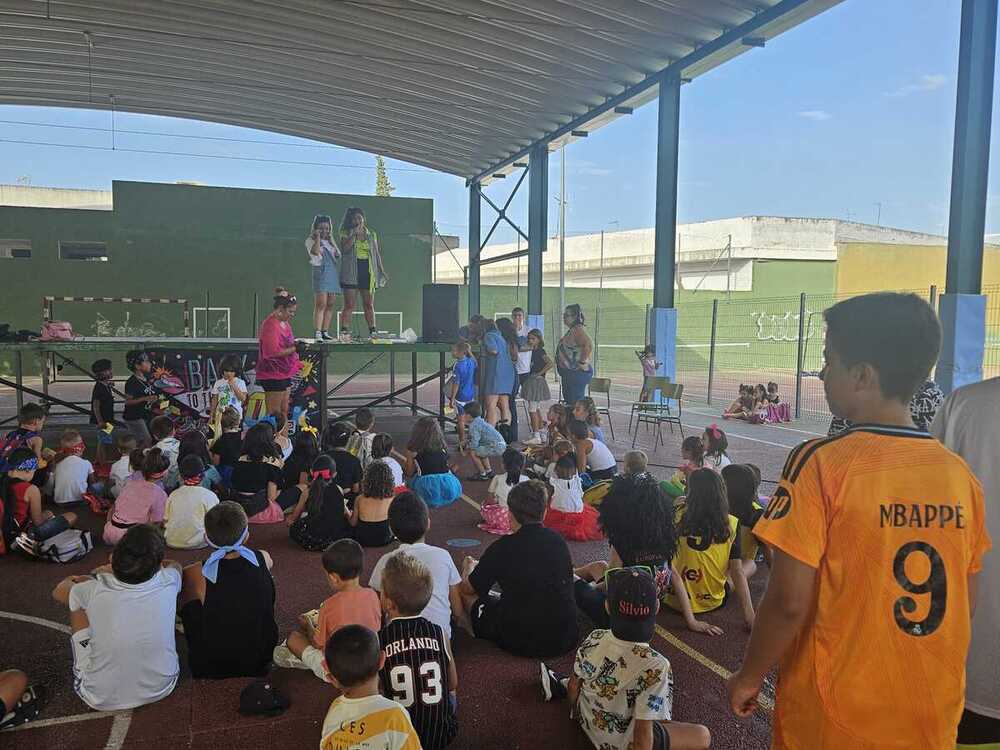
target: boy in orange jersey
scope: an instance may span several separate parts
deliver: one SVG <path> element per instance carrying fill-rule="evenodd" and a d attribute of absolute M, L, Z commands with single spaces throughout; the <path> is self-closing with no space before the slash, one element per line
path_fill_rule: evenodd
<path fill-rule="evenodd" d="M 857 425 L 838 436 L 806 442 L 788 455 L 779 487 L 753 532 L 774 551 L 774 565 L 741 668 L 727 684 L 731 706 L 740 717 L 753 712 L 764 676 L 781 662 L 771 748 L 794 750 L 884 750 L 890 748 L 953 749 L 965 691 L 964 667 L 981 558 L 991 544 L 984 523 L 982 488 L 962 460 L 913 425 L 907 403 L 929 373 L 940 351 L 941 328 L 931 307 L 916 296 L 883 293 L 851 298 L 828 309 L 823 382 L 831 412 Z"/>

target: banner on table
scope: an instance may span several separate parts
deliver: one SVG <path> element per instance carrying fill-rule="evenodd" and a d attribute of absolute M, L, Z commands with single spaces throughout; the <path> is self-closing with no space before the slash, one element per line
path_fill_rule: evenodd
<path fill-rule="evenodd" d="M 152 375 L 155 387 L 170 397 L 175 419 L 206 422 L 210 420 L 211 396 L 212 387 L 221 376 L 220 362 L 231 353 L 170 348 L 147 350 L 154 364 Z M 303 414 L 309 425 L 320 425 L 319 360 L 319 352 L 306 352 L 301 359 L 301 367 L 291 384 L 289 421 L 291 434 L 297 430 Z M 241 377 L 248 385 L 248 397 L 244 409 L 244 428 L 251 427 L 267 415 L 263 389 L 256 383 L 256 368 L 257 352 L 243 352 L 236 354 L 241 363 Z M 179 427 L 179 434 L 188 431 Z"/>

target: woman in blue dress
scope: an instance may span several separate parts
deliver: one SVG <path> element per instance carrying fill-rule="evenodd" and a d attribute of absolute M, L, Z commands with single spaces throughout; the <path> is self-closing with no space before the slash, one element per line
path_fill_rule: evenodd
<path fill-rule="evenodd" d="M 319 215 L 314 218 L 310 236 L 304 241 L 312 271 L 313 290 L 315 294 L 314 305 L 315 338 L 323 340 L 331 340 L 336 337 L 329 335 L 329 329 L 336 307 L 336 296 L 342 292 L 340 281 L 340 273 L 341 251 L 332 237 L 332 219 L 326 215 Z"/>
<path fill-rule="evenodd" d="M 512 393 L 516 374 L 514 363 L 517 358 L 516 332 L 513 346 L 493 321 L 484 320 L 481 325 L 483 335 L 481 352 L 482 366 L 482 393 L 485 398 L 486 414 L 486 422 L 495 427 L 498 422 L 510 422 L 510 394 Z"/>

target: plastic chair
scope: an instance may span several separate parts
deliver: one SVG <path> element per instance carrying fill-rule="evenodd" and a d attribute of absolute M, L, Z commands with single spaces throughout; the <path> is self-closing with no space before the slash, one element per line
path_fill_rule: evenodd
<path fill-rule="evenodd" d="M 657 390 L 661 391 L 667 386 L 671 385 L 671 378 L 663 376 L 644 376 L 642 390 L 647 393 L 652 394 Z M 637 412 L 646 407 L 661 406 L 660 402 L 655 401 L 643 402 L 637 401 L 632 403 L 630 413 L 628 432 L 631 432 L 633 420 Z"/>
<path fill-rule="evenodd" d="M 684 435 L 682 423 L 682 407 L 683 385 L 666 383 L 659 386 L 661 401 L 647 404 L 639 404 L 640 408 L 636 412 L 636 426 L 631 447 L 635 447 L 640 424 L 654 425 L 654 441 L 653 450 L 655 451 L 658 445 L 665 445 L 662 434 L 662 425 L 667 424 L 673 434 L 673 425 L 676 424 L 683 439 Z M 671 400 L 676 401 L 677 407 L 676 415 L 672 411 L 669 404 Z"/>
<path fill-rule="evenodd" d="M 615 439 L 613 423 L 611 416 L 610 405 L 610 395 L 612 382 L 610 378 L 600 378 L 594 377 L 589 384 L 588 393 L 592 398 L 595 393 L 599 394 L 602 393 L 606 396 L 606 407 L 596 406 L 596 411 L 607 416 L 608 424 L 611 434 L 612 439 Z"/>

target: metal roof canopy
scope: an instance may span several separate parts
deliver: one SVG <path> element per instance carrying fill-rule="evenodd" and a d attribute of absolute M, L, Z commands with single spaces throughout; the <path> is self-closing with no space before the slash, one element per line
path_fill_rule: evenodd
<path fill-rule="evenodd" d="M 374 152 L 485 183 L 509 172 L 540 142 L 552 150 L 605 124 L 656 97 L 662 76 L 673 74 L 689 80 L 843 1 L 833 0 L 377 0 L 0 0 L 0 103 L 105 109 L 191 118 L 279 132 Z"/>

